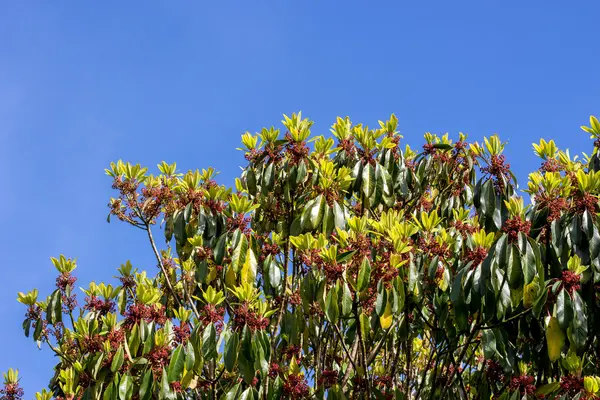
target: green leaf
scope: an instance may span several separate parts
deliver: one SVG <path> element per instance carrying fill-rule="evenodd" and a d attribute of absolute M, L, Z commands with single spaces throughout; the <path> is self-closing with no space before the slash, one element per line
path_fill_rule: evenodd
<path fill-rule="evenodd" d="M 241 271 L 246 261 L 248 254 L 249 247 L 248 242 L 246 235 L 242 234 L 233 252 L 231 260 L 231 266 L 233 267 L 233 271 L 237 273 Z"/>
<path fill-rule="evenodd" d="M 232 387 L 222 399 L 225 400 L 237 400 L 238 398 L 238 393 L 240 389 L 240 383 L 238 383 Z"/>
<path fill-rule="evenodd" d="M 334 219 L 334 223 L 335 227 L 342 229 L 345 229 L 346 225 L 345 215 L 343 210 L 339 203 L 336 201 L 334 201 L 333 208 Z"/>
<path fill-rule="evenodd" d="M 117 400 L 118 396 L 118 391 L 115 387 L 115 382 L 111 382 L 106 388 L 106 389 L 103 395 L 103 400 Z"/>
<path fill-rule="evenodd" d="M 554 382 L 543 385 L 536 389 L 535 394 L 538 396 L 546 396 L 556 391 L 560 388 L 560 383 L 561 382 L 558 381 Z"/>
<path fill-rule="evenodd" d="M 524 256 L 521 261 L 523 269 L 524 283 L 528 284 L 532 282 L 535 276 L 536 272 L 536 260 L 535 255 L 530 243 L 527 240 L 525 246 L 526 248 L 526 252 Z"/>
<path fill-rule="evenodd" d="M 522 287 L 523 283 L 523 271 L 524 269 L 521 264 L 521 256 L 519 251 L 516 245 L 511 245 L 509 248 L 510 255 L 508 260 L 508 278 L 509 284 L 511 288 L 518 288 Z"/>
<path fill-rule="evenodd" d="M 345 281 L 343 284 L 342 299 L 341 304 L 342 302 L 342 315 L 345 317 L 349 316 L 352 310 L 352 297 L 350 289 L 347 283 Z"/>
<path fill-rule="evenodd" d="M 253 398 L 252 387 L 249 387 L 240 395 L 239 400 L 252 400 Z"/>
<path fill-rule="evenodd" d="M 557 319 L 553 317 L 548 317 L 547 320 L 546 332 L 545 333 L 547 345 L 548 352 L 548 356 L 551 362 L 554 362 L 560 358 L 562 349 L 564 345 L 565 335 L 561 329 Z"/>
<path fill-rule="evenodd" d="M 311 208 L 309 216 L 310 224 L 311 229 L 316 229 L 320 225 L 323 218 L 325 206 L 326 204 L 325 200 L 322 194 L 319 194 L 315 199 L 314 203 Z"/>
<path fill-rule="evenodd" d="M 537 320 L 540 316 L 543 308 L 547 300 L 548 295 L 548 291 L 546 288 L 542 288 L 542 293 L 535 302 L 532 310 L 535 317 Z"/>
<path fill-rule="evenodd" d="M 556 317 L 562 330 L 566 330 L 573 318 L 573 311 L 571 299 L 567 291 L 563 289 L 561 289 L 557 296 L 556 306 Z"/>
<path fill-rule="evenodd" d="M 202 349 L 205 360 L 210 360 L 214 358 L 217 354 L 216 331 L 214 326 L 211 322 L 204 330 L 202 340 Z"/>
<path fill-rule="evenodd" d="M 168 369 L 168 379 L 169 383 L 181 380 L 181 375 L 183 371 L 185 360 L 185 356 L 183 348 L 180 344 L 172 353 Z"/>
<path fill-rule="evenodd" d="M 48 303 L 46 314 L 46 319 L 49 324 L 54 324 L 62 321 L 62 295 L 59 289 L 56 289 L 52 294 Z"/>
<path fill-rule="evenodd" d="M 593 219 L 589 212 L 590 211 L 585 210 L 582 216 L 582 228 L 585 233 L 587 238 L 590 239 L 593 235 L 593 230 L 594 226 L 593 223 Z"/>
<path fill-rule="evenodd" d="M 276 261 L 269 255 L 263 264 L 263 266 L 267 269 L 265 277 L 271 287 L 278 289 L 281 285 L 282 281 L 282 277 L 281 270 L 278 265 Z"/>
<path fill-rule="evenodd" d="M 262 344 L 260 340 L 253 340 L 252 344 L 255 362 L 254 369 L 260 371 L 261 376 L 267 376 L 269 369 L 269 364 L 266 358 L 265 351 Z"/>
<path fill-rule="evenodd" d="M 273 188 L 275 179 L 275 175 L 273 172 L 273 162 L 272 162 L 267 165 L 263 172 L 262 181 L 262 192 L 263 196 L 266 196 Z"/>
<path fill-rule="evenodd" d="M 376 184 L 375 175 L 375 169 L 368 163 L 363 167 L 362 174 L 362 191 L 365 197 L 366 198 L 370 198 L 373 193 L 375 189 L 375 182 Z"/>
<path fill-rule="evenodd" d="M 371 266 L 369 260 L 365 257 L 362 262 L 359 272 L 357 282 L 357 292 L 361 292 L 368 288 L 370 283 L 371 270 Z"/>
<path fill-rule="evenodd" d="M 186 370 L 191 371 L 193 368 L 195 364 L 195 352 L 192 343 L 188 340 L 185 351 L 185 368 Z"/>
<path fill-rule="evenodd" d="M 127 372 L 126 374 L 122 376 L 119 385 L 119 399 L 122 400 L 127 400 L 131 399 L 132 395 L 133 385 L 133 378 Z"/>
<path fill-rule="evenodd" d="M 577 349 L 580 349 L 584 347 L 586 343 L 588 332 L 587 321 L 587 317 L 585 307 L 583 301 L 577 291 L 572 292 L 572 303 L 574 311 L 573 317 L 571 334 L 571 338 Z"/>
<path fill-rule="evenodd" d="M 114 373 L 118 371 L 121 367 L 123 365 L 124 359 L 124 351 L 122 346 L 120 345 L 115 354 L 112 361 L 111 366 L 111 371 Z"/>
<path fill-rule="evenodd" d="M 213 252 L 215 264 L 220 265 L 222 264 L 225 252 L 226 238 L 226 234 L 222 234 L 217 241 Z"/>
<path fill-rule="evenodd" d="M 176 210 L 173 216 L 174 222 L 174 234 L 177 245 L 184 246 L 187 239 L 187 236 L 185 230 L 185 226 L 184 213 L 180 210 Z"/>
<path fill-rule="evenodd" d="M 268 391 L 267 399 L 270 400 L 277 400 L 281 398 L 281 396 L 283 388 L 283 382 L 279 376 L 277 376 L 274 381 L 270 384 L 270 387 Z"/>
<path fill-rule="evenodd" d="M 298 166 L 298 170 L 296 180 L 297 185 L 303 183 L 307 175 L 307 171 L 306 164 L 304 160 L 301 160 Z"/>
<path fill-rule="evenodd" d="M 339 314 L 339 309 L 338 302 L 339 304 L 337 288 L 336 287 L 332 287 L 327 294 L 326 299 L 326 308 L 325 313 L 327 318 L 332 324 L 336 324 L 338 320 Z"/>
<path fill-rule="evenodd" d="M 350 250 L 352 251 L 348 251 L 338 254 L 336 258 L 336 262 L 340 264 L 343 264 L 351 260 L 353 256 L 357 251 L 358 250 Z"/>
<path fill-rule="evenodd" d="M 484 354 L 485 359 L 493 359 L 497 351 L 496 348 L 496 338 L 494 332 L 490 329 L 485 329 L 482 334 L 482 339 Z"/>
<path fill-rule="evenodd" d="M 175 394 L 170 387 L 167 376 L 166 370 L 163 367 L 162 374 L 161 385 L 161 389 L 159 395 L 159 399 L 173 399 L 175 398 Z"/>
<path fill-rule="evenodd" d="M 246 183 L 248 191 L 254 197 L 257 193 L 257 182 L 256 175 L 253 168 L 248 168 L 246 172 Z"/>
<path fill-rule="evenodd" d="M 165 221 L 165 228 L 164 232 L 165 236 L 166 243 L 170 242 L 173 236 L 174 231 L 174 227 L 173 216 L 169 216 Z"/>
<path fill-rule="evenodd" d="M 224 363 L 225 367 L 229 372 L 233 372 L 237 360 L 239 343 L 239 337 L 237 332 L 233 332 L 228 339 L 225 345 L 224 352 Z"/>

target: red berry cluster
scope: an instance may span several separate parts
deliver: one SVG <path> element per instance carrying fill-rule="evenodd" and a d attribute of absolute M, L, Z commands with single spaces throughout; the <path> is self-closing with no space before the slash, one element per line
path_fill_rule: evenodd
<path fill-rule="evenodd" d="M 474 226 L 469 224 L 462 221 L 452 221 L 451 223 L 460 234 L 464 237 L 468 234 L 472 234 L 476 232 L 477 230 L 478 229 Z"/>
<path fill-rule="evenodd" d="M 245 325 L 252 331 L 265 330 L 269 325 L 269 320 L 259 315 L 249 307 L 248 303 L 244 302 L 235 311 L 233 321 L 233 329 L 237 331 L 241 331 Z"/>
<path fill-rule="evenodd" d="M 183 392 L 183 388 L 180 381 L 174 381 L 169 384 L 171 389 L 176 393 L 181 393 Z"/>
<path fill-rule="evenodd" d="M 450 248 L 444 243 L 440 244 L 433 235 L 428 235 L 425 237 L 421 237 L 417 242 L 417 247 L 431 258 L 437 256 L 442 260 L 449 258 L 451 254 Z"/>
<path fill-rule="evenodd" d="M 391 388 L 392 386 L 392 377 L 388 375 L 384 375 L 386 376 L 379 376 L 375 378 L 374 382 L 376 386 L 386 388 Z"/>
<path fill-rule="evenodd" d="M 223 327 L 224 315 L 224 311 L 223 307 L 219 308 L 212 304 L 207 304 L 201 309 L 200 314 L 200 322 L 205 326 L 211 323 L 213 323 L 215 327 L 217 334 L 221 334 Z"/>
<path fill-rule="evenodd" d="M 302 375 L 296 374 L 290 374 L 287 378 L 283 386 L 283 392 L 292 398 L 296 399 L 307 398 L 309 394 L 309 387 L 306 380 Z"/>
<path fill-rule="evenodd" d="M 269 368 L 268 376 L 273 379 L 277 377 L 281 371 L 279 364 L 273 363 L 272 362 Z"/>
<path fill-rule="evenodd" d="M 562 169 L 560 163 L 554 158 L 550 158 L 545 161 L 541 164 L 540 171 L 543 172 L 556 172 L 561 170 Z"/>
<path fill-rule="evenodd" d="M 472 261 L 471 268 L 475 268 L 483 262 L 487 256 L 488 252 L 485 248 L 481 247 L 478 247 L 474 249 L 468 249 L 465 256 L 465 260 L 467 263 Z"/>
<path fill-rule="evenodd" d="M 571 375 L 561 376 L 560 382 L 560 386 L 563 391 L 571 395 L 575 395 L 580 392 L 584 387 L 583 382 L 583 378 L 579 378 L 575 376 Z"/>
<path fill-rule="evenodd" d="M 598 198 L 588 193 L 583 194 L 578 196 L 573 199 L 573 206 L 574 212 L 580 215 L 587 211 L 594 216 L 598 209 Z"/>
<path fill-rule="evenodd" d="M 125 339 L 125 335 L 123 330 L 118 328 L 114 328 L 109 331 L 107 338 L 110 342 L 111 348 L 115 349 L 118 348 L 121 343 L 123 343 L 124 339 Z"/>
<path fill-rule="evenodd" d="M 488 359 L 486 362 L 485 373 L 487 378 L 489 382 L 496 382 L 501 383 L 504 379 L 504 372 L 500 364 L 493 360 Z"/>
<path fill-rule="evenodd" d="M 147 221 L 152 221 L 160 214 L 162 206 L 172 201 L 174 197 L 174 194 L 168 186 L 162 185 L 161 186 L 151 187 L 142 187 L 141 192 L 142 196 L 139 202 L 142 205 L 141 210 Z"/>
<path fill-rule="evenodd" d="M 351 136 L 350 137 L 343 139 L 339 141 L 338 146 L 341 150 L 345 151 L 348 156 L 354 156 L 356 152 L 356 150 L 354 142 L 354 138 L 355 137 Z"/>
<path fill-rule="evenodd" d="M 146 358 L 150 364 L 155 378 L 157 378 L 161 376 L 163 368 L 167 366 L 169 361 L 170 353 L 170 347 L 166 346 L 157 346 L 152 349 L 146 356 Z"/>
<path fill-rule="evenodd" d="M 482 172 L 494 178 L 494 186 L 497 193 L 503 192 L 505 188 L 505 182 L 510 182 L 511 178 L 509 174 L 510 170 L 510 165 L 506 163 L 505 156 L 503 155 L 493 155 L 490 160 L 490 164 L 488 166 L 481 168 Z"/>
<path fill-rule="evenodd" d="M 338 371 L 336 370 L 324 370 L 319 378 L 318 385 L 322 386 L 326 389 L 327 389 L 333 386 L 337 383 L 338 379 Z"/>
<path fill-rule="evenodd" d="M 533 376 L 525 375 L 520 376 L 511 378 L 509 387 L 510 391 L 518 391 L 522 394 L 533 394 L 536 389 L 535 383 L 534 385 L 535 379 Z"/>
<path fill-rule="evenodd" d="M 85 298 L 86 303 L 83 308 L 89 311 L 94 311 L 98 313 L 103 316 L 115 310 L 115 305 L 114 301 L 108 299 L 104 300 L 94 295 Z"/>
<path fill-rule="evenodd" d="M 147 322 L 154 322 L 159 325 L 164 325 L 167 319 L 164 306 L 156 304 L 152 305 L 146 305 L 139 303 L 134 303 L 128 307 L 125 316 L 124 325 L 126 328 L 130 328 L 144 319 Z"/>
<path fill-rule="evenodd" d="M 96 353 L 102 351 L 103 347 L 103 341 L 102 337 L 98 334 L 94 334 L 90 336 L 89 335 L 84 337 L 80 340 L 81 346 L 82 344 L 83 353 L 87 353 L 91 354 Z"/>
<path fill-rule="evenodd" d="M 23 398 L 24 394 L 23 390 L 18 383 L 6 383 L 0 391 L 0 400 L 19 400 Z"/>
<path fill-rule="evenodd" d="M 561 278 L 562 284 L 565 290 L 567 290 L 571 294 L 575 291 L 579 290 L 580 286 L 580 275 L 568 270 L 562 272 L 562 276 Z"/>
<path fill-rule="evenodd" d="M 76 295 L 67 296 L 67 290 L 72 290 L 73 286 L 77 279 L 75 276 L 71 276 L 70 272 L 63 272 L 57 277 L 56 282 L 56 287 L 60 290 L 62 298 L 62 307 L 65 312 L 70 312 L 74 310 L 77 306 Z"/>
<path fill-rule="evenodd" d="M 249 217 L 245 217 L 244 214 L 238 214 L 233 217 L 228 217 L 226 221 L 227 229 L 228 231 L 232 232 L 238 229 L 245 234 L 250 234 L 251 232 L 250 224 L 253 218 Z"/>
<path fill-rule="evenodd" d="M 506 221 L 502 229 L 507 234 L 509 243 L 514 243 L 518 241 L 519 233 L 522 233 L 527 236 L 529 234 L 531 226 L 531 222 L 524 220 L 521 216 L 516 216 Z"/>
<path fill-rule="evenodd" d="M 174 342 L 177 344 L 186 344 L 188 339 L 189 339 L 191 332 L 189 323 L 185 322 L 186 323 L 182 322 L 181 321 L 180 326 L 174 326 L 173 328 L 174 338 Z"/>
<path fill-rule="evenodd" d="M 423 145 L 423 147 L 424 153 L 428 155 L 437 153 L 436 152 L 436 148 L 435 148 L 433 143 L 427 143 Z"/>
<path fill-rule="evenodd" d="M 297 165 L 300 161 L 306 159 L 310 151 L 305 141 L 298 142 L 293 140 L 292 136 L 286 132 L 285 137 L 288 141 L 288 142 L 285 146 L 287 154 L 289 155 L 290 161 L 290 165 Z"/>
<path fill-rule="evenodd" d="M 281 355 L 289 359 L 293 358 L 291 357 L 295 357 L 298 359 L 300 358 L 301 348 L 299 345 L 290 345 L 282 349 Z"/>

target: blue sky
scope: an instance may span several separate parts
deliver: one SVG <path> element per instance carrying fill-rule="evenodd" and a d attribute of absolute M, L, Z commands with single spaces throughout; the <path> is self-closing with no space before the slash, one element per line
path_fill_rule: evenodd
<path fill-rule="evenodd" d="M 161 1 L 145 2 L 71 2 L 13 1 L 0 4 L 0 172 L 2 181 L 0 247 L 3 258 L 0 285 L 0 371 L 12 367 L 20 369 L 27 399 L 47 384 L 55 360 L 47 349 L 40 351 L 21 332 L 24 309 L 15 303 L 16 293 L 38 287 L 45 296 L 53 289 L 55 272 L 48 258 L 62 253 L 78 259 L 78 284 L 85 287 L 91 279 L 109 280 L 128 258 L 136 267 L 154 272 L 152 255 L 142 232 L 118 223 L 106 224 L 111 181 L 102 172 L 109 162 L 120 158 L 154 167 L 159 161 L 177 162 L 181 169 L 213 166 L 222 172 L 219 180 L 230 184 L 245 161 L 237 150 L 240 133 L 279 123 L 282 114 L 300 110 L 315 121 L 314 133 L 325 133 L 338 114 L 371 125 L 395 112 L 406 142 L 420 145 L 423 132 L 466 132 L 475 140 L 497 132 L 509 142 L 507 155 L 522 184 L 528 172 L 538 167 L 530 143 L 548 137 L 577 153 L 592 149 L 586 135 L 579 128 L 591 114 L 600 114 L 599 1 L 549 1 L 520 2 L 264 1 L 242 2 Z"/>

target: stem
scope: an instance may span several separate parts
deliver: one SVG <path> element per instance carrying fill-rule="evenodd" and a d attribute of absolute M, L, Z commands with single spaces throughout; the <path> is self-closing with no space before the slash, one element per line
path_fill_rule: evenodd
<path fill-rule="evenodd" d="M 174 290 L 166 270 L 163 263 L 159 252 L 158 251 L 151 230 L 150 226 L 147 222 L 146 229 L 151 245 L 159 266 L 165 278 L 166 283 L 168 290 L 169 290 L 179 306 L 184 306 L 184 305 Z M 200 317 L 196 309 L 192 304 L 193 309 L 198 320 Z"/>
<path fill-rule="evenodd" d="M 389 329 L 385 332 L 384 336 L 376 345 L 372 350 L 367 359 L 367 365 L 370 365 L 374 360 L 377 354 L 381 348 L 383 344 L 387 341 L 387 338 L 390 332 L 394 330 L 398 324 L 400 320 L 398 318 Z"/>
<path fill-rule="evenodd" d="M 271 353 L 274 354 L 275 346 L 275 341 L 276 337 L 275 335 L 276 331 L 280 325 L 283 317 L 283 313 L 287 305 L 287 281 L 288 273 L 289 251 L 289 236 L 284 246 L 284 275 L 283 279 L 284 283 L 282 301 L 279 310 L 277 321 L 273 327 L 271 333 Z"/>
<path fill-rule="evenodd" d="M 361 324 L 358 312 L 358 304 L 357 300 L 359 295 L 360 294 L 356 293 L 354 307 L 355 314 L 358 334 L 359 344 L 361 355 L 362 367 L 365 371 L 363 373 L 365 377 L 366 387 L 368 399 L 371 399 L 371 389 L 368 375 L 367 356 L 364 340 L 362 335 L 362 331 Z"/>
<path fill-rule="evenodd" d="M 412 350 L 412 342 L 409 336 L 409 340 L 407 340 L 405 349 L 406 351 L 407 364 L 406 377 L 406 399 L 410 399 L 411 374 Z"/>
<path fill-rule="evenodd" d="M 350 353 L 343 339 L 343 337 L 339 329 L 336 324 L 331 324 L 334 328 L 337 334 L 343 348 L 353 368 L 356 370 L 356 366 L 354 361 L 350 354 Z"/>

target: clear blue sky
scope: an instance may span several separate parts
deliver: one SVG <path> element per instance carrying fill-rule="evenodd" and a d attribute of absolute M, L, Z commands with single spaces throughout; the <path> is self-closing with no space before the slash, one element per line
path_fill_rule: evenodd
<path fill-rule="evenodd" d="M 0 285 L 0 371 L 12 367 L 20 369 L 27 399 L 47 384 L 54 360 L 49 350 L 38 351 L 34 343 L 23 337 L 21 326 L 24 310 L 15 301 L 17 291 L 38 287 L 45 296 L 52 291 L 55 273 L 48 258 L 62 253 L 78 259 L 78 283 L 86 287 L 90 279 L 110 280 L 119 265 L 130 258 L 136 268 L 155 269 L 143 232 L 118 223 L 106 224 L 111 181 L 102 172 L 109 162 L 120 158 L 152 166 L 163 160 L 177 163 L 183 169 L 213 166 L 222 172 L 221 181 L 230 184 L 245 160 L 236 149 L 241 132 L 279 123 L 282 114 L 300 110 L 316 121 L 314 133 L 325 133 L 338 114 L 371 125 L 395 112 L 408 143 L 420 144 L 423 132 L 468 132 L 473 140 L 497 132 L 509 142 L 507 154 L 522 184 L 527 173 L 539 165 L 532 155 L 531 142 L 550 137 L 576 153 L 592 149 L 580 127 L 592 113 L 600 114 L 599 1 L 510 1 L 506 2 L 284 1 L 205 2 L 198 1 L 104 2 L 93 5 L 89 2 L 5 1 L 0 6 L 0 168 L 2 181 L 0 247 L 3 258 Z"/>

